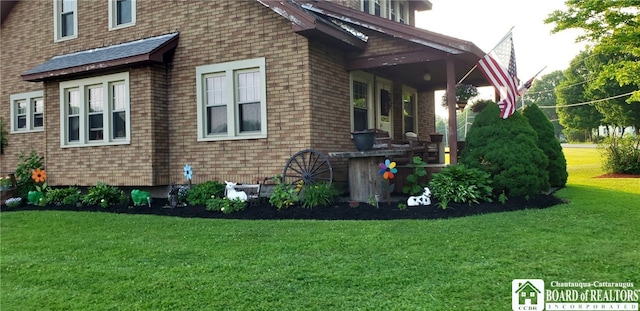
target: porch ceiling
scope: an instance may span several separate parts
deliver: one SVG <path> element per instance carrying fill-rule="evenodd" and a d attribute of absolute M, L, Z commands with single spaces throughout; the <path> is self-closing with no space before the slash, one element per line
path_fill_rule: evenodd
<path fill-rule="evenodd" d="M 417 51 L 410 53 L 403 53 L 380 55 L 363 58 L 353 58 L 348 61 L 347 66 L 350 70 L 365 70 L 415 87 L 422 91 L 445 89 L 447 84 L 446 61 L 451 58 L 454 63 L 456 83 L 470 71 L 478 60 L 474 58 L 449 55 L 440 55 L 427 51 Z M 471 84 L 478 86 L 491 86 L 479 70 L 474 70 L 465 78 L 464 83 Z M 429 80 L 424 80 L 427 73 Z"/>

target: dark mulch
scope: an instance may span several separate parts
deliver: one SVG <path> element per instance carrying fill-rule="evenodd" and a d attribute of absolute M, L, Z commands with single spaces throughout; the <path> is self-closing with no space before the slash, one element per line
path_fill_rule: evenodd
<path fill-rule="evenodd" d="M 388 204 L 382 201 L 378 208 L 362 202 L 356 207 L 350 207 L 349 202 L 343 201 L 330 206 L 307 209 L 295 206 L 288 209 L 278 210 L 265 201 L 235 213 L 229 214 L 208 211 L 202 206 L 193 206 L 173 208 L 168 208 L 167 200 L 159 199 L 154 199 L 151 207 L 145 206 L 115 206 L 104 208 L 97 206 L 88 206 L 80 207 L 63 205 L 58 207 L 53 205 L 42 207 L 30 205 L 25 205 L 15 208 L 7 208 L 4 204 L 0 209 L 3 212 L 30 210 L 50 210 L 73 211 L 106 212 L 124 214 L 144 214 L 179 217 L 213 218 L 224 219 L 305 219 L 330 220 L 382 220 L 405 219 L 442 219 L 490 213 L 513 211 L 527 209 L 541 209 L 564 203 L 561 199 L 556 198 L 552 193 L 528 198 L 509 198 L 505 204 L 496 202 L 477 204 L 473 205 L 450 203 L 447 209 L 442 209 L 434 202 L 429 206 L 407 207 L 404 211 L 398 208 L 399 201 Z"/>
<path fill-rule="evenodd" d="M 596 178 L 640 178 L 640 174 L 631 174 L 613 173 L 608 173 L 599 176 L 593 177 Z"/>

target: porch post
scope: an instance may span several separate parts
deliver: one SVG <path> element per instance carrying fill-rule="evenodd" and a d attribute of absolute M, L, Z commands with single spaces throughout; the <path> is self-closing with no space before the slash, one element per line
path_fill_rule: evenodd
<path fill-rule="evenodd" d="M 449 123 L 448 121 L 449 131 L 448 129 L 449 134 L 448 138 L 450 153 L 450 164 L 457 164 L 457 151 L 457 129 L 456 110 L 457 108 L 456 103 L 455 90 L 456 86 L 455 77 L 455 71 L 454 64 L 453 60 L 449 59 L 446 62 L 446 71 L 447 87 L 446 91 L 447 97 L 448 115 Z"/>

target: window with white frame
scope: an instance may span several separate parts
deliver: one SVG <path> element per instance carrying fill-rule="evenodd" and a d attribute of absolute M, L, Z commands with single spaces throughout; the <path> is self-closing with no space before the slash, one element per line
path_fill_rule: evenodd
<path fill-rule="evenodd" d="M 370 14 L 382 17 L 398 22 L 409 24 L 409 2 L 406 0 L 360 0 L 360 5 L 362 11 Z"/>
<path fill-rule="evenodd" d="M 44 128 L 44 102 L 43 91 L 35 91 L 26 93 L 14 94 L 10 96 L 11 109 L 11 133 L 23 132 L 42 131 Z"/>
<path fill-rule="evenodd" d="M 112 30 L 128 27 L 136 24 L 136 0 L 109 0 L 109 29 Z"/>
<path fill-rule="evenodd" d="M 373 76 L 364 72 L 353 72 L 351 75 L 351 115 L 352 129 L 355 131 L 371 128 L 374 122 L 373 107 Z"/>
<path fill-rule="evenodd" d="M 78 0 L 53 0 L 54 12 L 54 41 L 59 41 L 76 38 L 78 30 L 77 1 Z"/>
<path fill-rule="evenodd" d="M 417 133 L 417 129 L 416 125 L 417 119 L 417 94 L 415 90 L 408 87 L 403 87 L 402 101 L 403 103 L 403 129 L 404 133 L 408 132 L 412 132 Z"/>
<path fill-rule="evenodd" d="M 215 64 L 196 67 L 197 111 L 198 141 L 241 139 L 267 138 L 266 93 L 266 81 L 265 58 L 252 59 Z"/>
<path fill-rule="evenodd" d="M 66 147 L 77 146 L 120 144 L 128 144 L 130 140 L 130 111 L 129 88 L 129 73 L 119 73 L 105 76 L 62 82 L 60 84 L 61 122 L 61 145 Z"/>

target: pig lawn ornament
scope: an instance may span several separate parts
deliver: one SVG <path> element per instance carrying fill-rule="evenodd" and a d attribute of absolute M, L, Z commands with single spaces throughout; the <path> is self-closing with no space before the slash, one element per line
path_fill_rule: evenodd
<path fill-rule="evenodd" d="M 238 191 L 234 188 L 237 184 L 238 183 L 229 182 L 225 181 L 226 185 L 226 197 L 230 199 L 230 200 L 234 200 L 238 199 L 243 202 L 247 201 L 247 194 L 243 191 Z"/>
<path fill-rule="evenodd" d="M 407 203 L 408 206 L 429 205 L 431 204 L 430 197 L 430 191 L 428 187 L 425 187 L 424 190 L 423 194 L 420 196 L 412 196 L 408 198 Z"/>

